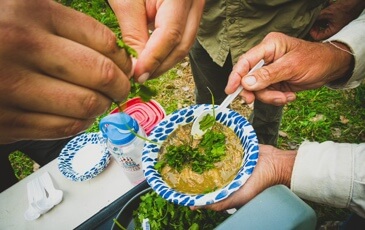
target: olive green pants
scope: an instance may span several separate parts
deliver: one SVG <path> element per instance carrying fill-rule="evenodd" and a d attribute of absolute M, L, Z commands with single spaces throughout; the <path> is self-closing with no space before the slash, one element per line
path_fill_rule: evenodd
<path fill-rule="evenodd" d="M 209 88 L 212 92 L 214 97 L 215 104 L 220 104 L 225 98 L 227 96 L 224 91 L 228 80 L 229 75 L 233 66 L 229 55 L 223 67 L 222 67 L 213 62 L 210 56 L 197 40 L 196 40 L 189 54 L 190 62 L 195 84 L 195 95 L 197 104 L 210 104 L 212 101 L 212 97 Z M 281 120 L 283 107 L 265 104 L 257 100 L 254 103 L 254 109 L 249 119 L 257 135 L 259 143 L 277 146 L 278 133 Z"/>

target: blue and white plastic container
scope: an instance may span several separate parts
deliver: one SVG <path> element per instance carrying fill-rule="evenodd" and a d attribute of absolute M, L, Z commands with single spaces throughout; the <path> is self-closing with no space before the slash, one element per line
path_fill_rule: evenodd
<path fill-rule="evenodd" d="M 145 142 L 146 134 L 143 128 L 139 124 L 136 120 L 129 115 L 125 113 L 115 113 L 107 116 L 103 118 L 100 122 L 99 127 L 102 133 L 103 133 L 103 137 L 107 139 L 106 141 L 108 149 L 112 156 L 118 163 L 122 168 L 124 172 L 127 176 L 131 183 L 135 185 L 140 183 L 145 179 L 143 174 L 142 165 L 142 153 Z M 139 136 L 144 138 L 137 137 Z"/>

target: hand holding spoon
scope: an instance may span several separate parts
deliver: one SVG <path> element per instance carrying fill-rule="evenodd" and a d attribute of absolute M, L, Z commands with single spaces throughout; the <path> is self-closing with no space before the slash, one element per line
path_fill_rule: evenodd
<path fill-rule="evenodd" d="M 205 110 L 201 113 L 198 115 L 193 124 L 191 131 L 191 135 L 192 135 L 194 139 L 199 139 L 204 135 L 207 130 L 202 130 L 200 126 L 200 122 L 204 119 L 204 117 L 208 115 L 208 114 L 213 115 L 213 109 L 208 109 L 210 110 Z M 228 106 L 238 95 L 243 89 L 244 88 L 240 85 L 236 90 L 235 92 L 227 96 L 225 100 L 215 109 L 215 114 L 217 114 Z M 260 68 L 264 65 L 264 60 L 260 60 L 249 72 L 248 74 L 249 74 Z"/>

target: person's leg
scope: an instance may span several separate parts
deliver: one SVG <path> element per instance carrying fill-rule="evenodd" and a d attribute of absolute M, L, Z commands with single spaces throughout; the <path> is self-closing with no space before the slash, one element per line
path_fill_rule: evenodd
<path fill-rule="evenodd" d="M 20 151 L 27 155 L 41 166 L 42 166 L 48 163 L 54 159 L 57 158 L 60 153 L 62 149 L 73 137 L 62 139 L 57 140 L 41 141 L 25 141 L 20 143 L 19 150 Z"/>
<path fill-rule="evenodd" d="M 72 137 L 66 139 L 47 141 L 21 141 L 14 143 L 4 145 L 0 145 L 0 171 L 1 175 L 0 186 L 0 192 L 1 192 L 18 182 L 13 169 L 9 160 L 9 154 L 17 150 L 27 155 L 41 166 L 45 165 L 54 159 L 57 158 L 62 149 Z"/>
<path fill-rule="evenodd" d="M 365 227 L 365 219 L 354 213 L 350 215 L 350 216 L 347 220 L 343 222 L 340 229 L 343 230 L 357 230 L 364 229 Z"/>
<path fill-rule="evenodd" d="M 279 135 L 279 131 L 282 115 L 283 110 L 283 106 L 276 106 L 264 103 L 255 99 L 254 106 L 254 110 L 250 117 L 249 121 L 252 125 L 257 135 L 259 143 L 271 145 L 276 146 L 278 139 Z"/>
<path fill-rule="evenodd" d="M 224 91 L 226 85 L 228 80 L 228 77 L 232 69 L 232 65 L 230 61 L 226 61 L 223 67 L 220 66 L 213 62 L 211 58 L 204 48 L 200 44 L 197 40 L 196 40 L 189 54 L 189 58 L 191 66 L 192 73 L 194 78 L 195 86 L 195 96 L 197 104 L 212 104 L 212 96 L 209 90 L 210 89 L 214 96 L 214 100 L 215 104 L 220 104 L 225 98 L 227 96 Z"/>
<path fill-rule="evenodd" d="M 212 102 L 210 93 L 207 87 L 213 92 L 215 103 L 220 104 L 225 98 L 227 96 L 224 91 L 230 73 L 232 69 L 231 57 L 229 55 L 223 67 L 222 67 L 213 62 L 211 58 L 204 48 L 200 44 L 196 40 L 189 54 L 190 62 L 195 84 L 196 104 L 210 103 Z M 259 142 L 263 144 L 277 145 L 279 127 L 281 120 L 283 107 L 281 107 L 265 104 L 256 100 L 254 104 L 254 109 L 250 121 L 256 132 Z"/>

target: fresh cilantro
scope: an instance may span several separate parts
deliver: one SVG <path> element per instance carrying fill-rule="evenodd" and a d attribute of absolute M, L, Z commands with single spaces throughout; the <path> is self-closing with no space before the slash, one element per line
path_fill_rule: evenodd
<path fill-rule="evenodd" d="M 203 117 L 203 118 L 199 123 L 200 126 L 199 126 L 202 131 L 204 131 L 210 129 L 215 123 L 216 122 L 215 117 L 209 114 L 208 114 Z"/>
<path fill-rule="evenodd" d="M 199 123 L 200 130 L 205 131 L 213 127 L 213 126 L 216 122 L 215 116 L 216 117 L 214 105 L 214 96 L 210 88 L 207 89 L 210 91 L 212 103 L 212 107 L 213 115 L 209 114 L 205 115 L 201 121 Z"/>
<path fill-rule="evenodd" d="M 170 145 L 166 147 L 166 152 L 163 156 L 155 165 L 155 169 L 161 172 L 162 168 L 167 165 L 175 169 L 179 172 L 185 167 L 189 167 L 195 172 L 201 174 L 205 171 L 215 168 L 214 164 L 222 160 L 225 155 L 226 157 L 226 149 L 225 144 L 226 138 L 224 134 L 220 133 L 210 130 L 208 130 L 203 136 L 201 141 L 196 148 L 194 148 L 187 144 L 176 146 Z"/>
<path fill-rule="evenodd" d="M 134 210 L 133 214 L 136 230 L 141 230 L 143 219 L 148 218 L 151 229 L 179 229 L 198 230 L 213 229 L 225 220 L 229 215 L 227 212 L 218 212 L 204 209 L 195 211 L 190 210 L 190 208 L 186 206 L 182 206 L 174 204 L 162 198 L 156 192 L 152 191 L 142 196 L 138 209 Z"/>
<path fill-rule="evenodd" d="M 154 89 L 144 84 L 140 84 L 135 82 L 132 77 L 130 81 L 131 85 L 131 89 L 130 91 L 129 98 L 137 97 L 141 97 L 142 101 L 147 102 L 151 100 L 151 98 L 157 95 L 157 91 Z M 131 56 L 136 58 L 139 54 L 133 48 L 124 43 L 122 39 L 121 38 L 117 40 L 117 44 L 120 48 L 125 49 L 126 52 Z"/>
<path fill-rule="evenodd" d="M 133 57 L 135 57 L 135 59 L 138 55 L 138 53 L 131 47 L 125 43 L 124 42 L 122 39 L 118 39 L 117 42 L 118 47 L 123 48 L 121 49 L 125 49 L 126 52 Z"/>
<path fill-rule="evenodd" d="M 157 91 L 154 89 L 143 84 L 136 83 L 135 81 L 131 79 L 131 88 L 130 92 L 129 97 L 140 97 L 142 101 L 147 102 L 151 100 L 152 98 L 153 97 L 157 95 Z"/>

